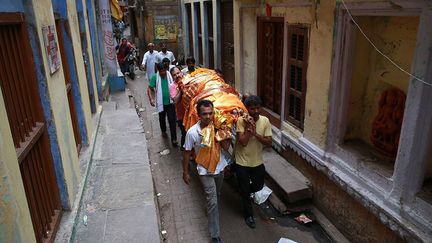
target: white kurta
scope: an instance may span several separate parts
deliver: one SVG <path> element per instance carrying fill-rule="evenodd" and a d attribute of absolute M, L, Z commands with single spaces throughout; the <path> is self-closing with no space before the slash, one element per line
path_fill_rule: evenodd
<path fill-rule="evenodd" d="M 168 51 L 165 52 L 167 53 L 162 53 L 164 52 L 160 51 L 157 56 L 156 64 L 157 63 L 161 63 L 164 58 L 168 58 L 169 59 L 171 63 L 175 61 L 175 57 L 173 53 L 174 52 Z"/>
<path fill-rule="evenodd" d="M 153 51 L 151 54 L 150 51 L 147 51 L 144 55 L 142 63 L 142 65 L 146 65 L 146 74 L 149 81 L 155 72 L 155 65 L 158 53 L 157 51 Z"/>

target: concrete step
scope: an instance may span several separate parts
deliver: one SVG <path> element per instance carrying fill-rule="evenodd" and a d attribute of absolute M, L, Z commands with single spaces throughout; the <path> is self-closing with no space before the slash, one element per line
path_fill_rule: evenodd
<path fill-rule="evenodd" d="M 312 193 L 311 184 L 308 179 L 304 176 L 294 167 L 287 161 L 275 151 L 272 149 L 265 149 L 263 153 L 263 158 L 265 162 L 266 170 L 267 174 L 273 181 L 282 191 L 283 197 L 287 203 L 293 203 L 307 199 L 312 199 Z"/>

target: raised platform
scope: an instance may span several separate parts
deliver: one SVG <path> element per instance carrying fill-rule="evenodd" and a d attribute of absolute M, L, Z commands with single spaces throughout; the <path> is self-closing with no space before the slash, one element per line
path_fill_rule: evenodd
<path fill-rule="evenodd" d="M 283 198 L 289 203 L 294 203 L 302 200 L 311 199 L 312 197 L 312 193 L 311 184 L 308 179 L 304 176 L 293 166 L 275 151 L 272 149 L 265 149 L 263 155 L 268 176 L 278 185 L 283 192 Z"/>

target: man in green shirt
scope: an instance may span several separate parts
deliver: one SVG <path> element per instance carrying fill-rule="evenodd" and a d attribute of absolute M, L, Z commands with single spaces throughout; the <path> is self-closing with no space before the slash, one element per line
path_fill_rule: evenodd
<path fill-rule="evenodd" d="M 162 63 L 158 63 L 157 66 L 158 72 L 151 77 L 149 84 L 148 94 L 151 105 L 156 107 L 159 117 L 159 122 L 163 138 L 167 138 L 166 127 L 166 123 L 165 118 L 167 115 L 170 130 L 171 140 L 173 147 L 178 147 L 177 139 L 176 126 L 176 116 L 174 103 L 172 101 L 169 94 L 169 86 L 173 81 L 171 74 L 167 72 L 166 68 Z"/>
<path fill-rule="evenodd" d="M 268 118 L 260 115 L 261 103 L 261 99 L 255 95 L 250 95 L 244 102 L 249 114 L 254 120 L 254 124 L 247 122 L 242 118 L 238 120 L 236 129 L 237 133 L 237 138 L 235 147 L 236 173 L 241 195 L 244 212 L 245 223 L 251 228 L 255 228 L 255 221 L 253 217 L 253 213 L 250 194 L 259 191 L 263 188 L 264 182 L 265 168 L 263 163 L 262 152 L 264 146 L 271 146 L 272 142 L 272 136 L 271 125 Z"/>

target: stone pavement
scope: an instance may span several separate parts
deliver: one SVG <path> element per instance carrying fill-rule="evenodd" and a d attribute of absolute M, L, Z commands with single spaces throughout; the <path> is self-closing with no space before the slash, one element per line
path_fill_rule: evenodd
<path fill-rule="evenodd" d="M 66 218 L 62 224 L 72 226 L 72 232 L 59 234 L 55 242 L 161 242 L 157 209 L 152 178 L 147 151 L 147 142 L 141 125 L 135 109 L 130 105 L 128 96 L 124 91 L 111 95 L 110 102 L 104 103 L 94 147 L 89 165 L 88 178 L 84 169 L 83 179 L 88 182 L 84 184 L 84 190 L 80 205 L 74 218 L 74 211 Z"/>

